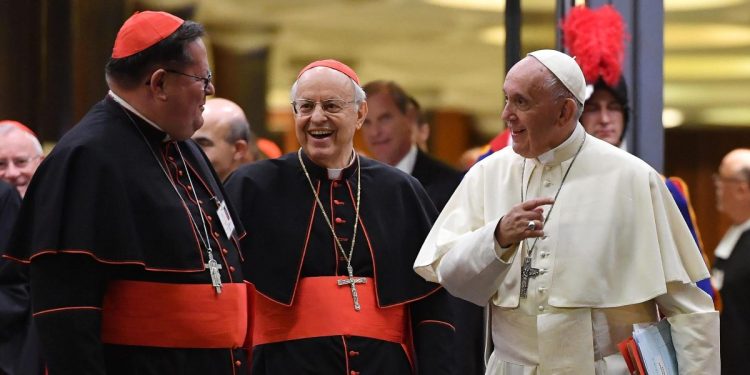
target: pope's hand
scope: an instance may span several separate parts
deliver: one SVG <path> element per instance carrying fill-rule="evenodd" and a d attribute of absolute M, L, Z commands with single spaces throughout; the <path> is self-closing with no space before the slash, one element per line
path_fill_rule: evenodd
<path fill-rule="evenodd" d="M 555 203 L 552 197 L 532 199 L 521 203 L 513 207 L 502 217 L 495 230 L 495 237 L 497 242 L 503 247 L 508 247 L 530 237 L 540 237 L 544 235 L 543 228 L 543 223 L 544 219 L 542 206 Z"/>

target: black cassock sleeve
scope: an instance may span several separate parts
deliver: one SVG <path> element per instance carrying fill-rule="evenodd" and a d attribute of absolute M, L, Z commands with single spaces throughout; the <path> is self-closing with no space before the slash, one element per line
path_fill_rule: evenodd
<path fill-rule="evenodd" d="M 50 375 L 65 374 L 106 374 L 100 335 L 102 299 L 106 288 L 103 266 L 88 255 L 76 254 L 45 254 L 32 259 L 30 274 L 34 319 L 38 329 L 43 353 Z"/>
<path fill-rule="evenodd" d="M 440 375 L 457 374 L 456 358 L 454 314 L 449 301 L 450 296 L 445 289 L 441 288 L 425 298 L 410 304 L 414 347 L 416 358 L 417 375 Z"/>

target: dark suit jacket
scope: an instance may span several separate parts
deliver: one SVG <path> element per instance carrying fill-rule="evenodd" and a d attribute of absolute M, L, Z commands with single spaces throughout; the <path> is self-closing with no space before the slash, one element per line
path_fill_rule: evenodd
<path fill-rule="evenodd" d="M 31 318 L 31 307 L 28 276 L 28 266 L 0 258 L 0 374 L 7 375 L 25 374 L 30 375 L 41 374 L 43 371 L 36 331 Z M 4 252 L 21 204 L 21 199 L 15 187 L 0 181 L 0 255 Z"/>
<path fill-rule="evenodd" d="M 418 150 L 416 161 L 412 174 L 424 187 L 437 209 L 441 211 L 461 181 L 463 174 L 420 150 Z"/>
<path fill-rule="evenodd" d="M 747 373 L 747 357 L 750 352 L 750 292 L 748 288 L 750 284 L 750 230 L 746 230 L 740 237 L 728 259 L 717 258 L 714 267 L 723 271 L 724 275 L 723 285 L 720 291 L 723 304 L 723 308 L 720 318 L 721 363 L 723 375 Z"/>
<path fill-rule="evenodd" d="M 458 373 L 464 375 L 480 375 L 485 373 L 483 356 L 484 342 L 484 331 L 483 308 L 455 297 L 451 301 L 451 306 L 454 311 L 456 330 L 456 359 L 458 367 Z M 441 211 L 446 204 L 461 181 L 464 174 L 419 150 L 412 174 L 424 187 L 436 207 Z"/>

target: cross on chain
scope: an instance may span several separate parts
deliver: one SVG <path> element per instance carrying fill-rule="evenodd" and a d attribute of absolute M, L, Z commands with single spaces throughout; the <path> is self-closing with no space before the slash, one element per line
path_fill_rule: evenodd
<path fill-rule="evenodd" d="M 356 284 L 366 284 L 366 278 L 354 278 L 353 273 L 353 269 L 351 265 L 348 265 L 347 268 L 348 274 L 348 278 L 342 279 L 337 280 L 338 287 L 339 286 L 349 285 L 351 288 L 351 292 L 353 300 L 354 306 L 355 311 L 360 311 L 361 307 L 359 301 L 358 294 L 356 288 Z"/>
<path fill-rule="evenodd" d="M 533 278 L 537 277 L 540 273 L 540 269 L 535 268 L 531 267 L 531 257 L 526 257 L 523 263 L 521 271 L 521 275 L 520 298 L 526 298 L 527 294 L 529 278 Z"/>
<path fill-rule="evenodd" d="M 209 270 L 212 282 L 212 286 L 216 289 L 216 294 L 221 294 L 222 285 L 221 278 L 219 270 L 222 270 L 222 265 L 217 262 L 213 257 L 213 256 L 210 252 L 208 253 L 209 261 L 205 265 L 207 268 Z"/>

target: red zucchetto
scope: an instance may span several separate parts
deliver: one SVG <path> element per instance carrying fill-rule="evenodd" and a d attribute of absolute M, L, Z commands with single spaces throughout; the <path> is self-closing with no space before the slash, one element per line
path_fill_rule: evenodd
<path fill-rule="evenodd" d="M 137 12 L 127 19 L 119 31 L 116 38 L 113 49 L 112 58 L 122 58 L 130 56 L 146 49 L 166 38 L 177 30 L 184 22 L 182 19 L 166 12 L 156 11 L 145 11 L 141 12 Z"/>
<path fill-rule="evenodd" d="M 302 69 L 298 74 L 297 79 L 305 72 L 310 69 L 317 67 L 327 67 L 338 71 L 344 74 L 353 80 L 359 85 L 360 83 L 359 79 L 356 73 L 348 66 L 336 60 L 330 59 L 322 60 L 315 61 L 309 64 Z"/>
<path fill-rule="evenodd" d="M 0 126 L 7 125 L 12 126 L 33 136 L 37 139 L 37 135 L 29 128 L 23 124 L 17 121 L 13 120 L 0 120 Z"/>

